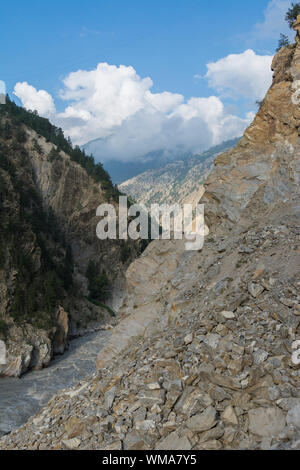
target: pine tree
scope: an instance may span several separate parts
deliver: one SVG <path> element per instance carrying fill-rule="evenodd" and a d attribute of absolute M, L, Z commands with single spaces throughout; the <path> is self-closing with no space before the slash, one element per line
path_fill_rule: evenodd
<path fill-rule="evenodd" d="M 18 283 L 16 287 L 13 302 L 12 309 L 12 313 L 13 317 L 17 320 L 19 320 L 23 317 L 25 313 L 25 309 L 26 301 L 25 294 L 19 283 Z"/>
<path fill-rule="evenodd" d="M 90 261 L 87 268 L 86 275 L 88 279 L 88 285 L 90 297 L 92 300 L 99 301 L 104 301 L 108 298 L 109 292 L 109 281 L 105 273 L 100 273 L 98 267 L 96 263 L 92 261 Z"/>
<path fill-rule="evenodd" d="M 280 34 L 280 37 L 278 45 L 277 52 L 283 47 L 287 47 L 286 46 L 290 45 L 290 42 L 287 36 L 283 34 Z"/>
<path fill-rule="evenodd" d="M 285 19 L 288 23 L 290 28 L 292 29 L 294 24 L 296 20 L 298 15 L 300 15 L 300 2 L 296 2 L 298 3 L 292 3 L 291 7 L 287 12 L 285 18 Z"/>
<path fill-rule="evenodd" d="M 74 263 L 73 258 L 72 249 L 70 245 L 68 245 L 66 249 L 66 251 L 64 263 L 64 269 L 63 276 L 64 286 L 67 290 L 73 283 L 73 276 L 72 276 L 74 269 Z"/>
<path fill-rule="evenodd" d="M 46 311 L 49 313 L 53 312 L 54 309 L 56 305 L 57 293 L 57 287 L 58 289 L 56 273 L 52 271 L 51 271 L 47 273 L 46 278 L 44 282 L 44 298 Z"/>

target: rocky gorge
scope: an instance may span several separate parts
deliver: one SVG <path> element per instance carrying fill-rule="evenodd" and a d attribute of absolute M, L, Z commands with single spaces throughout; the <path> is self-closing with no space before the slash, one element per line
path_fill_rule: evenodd
<path fill-rule="evenodd" d="M 0 125 L 0 215 L 1 222 L 0 239 L 0 339 L 6 346 L 6 364 L 0 364 L 0 376 L 18 377 L 29 370 L 48 366 L 54 354 L 61 354 L 68 349 L 69 340 L 103 324 L 113 321 L 115 294 L 122 294 L 124 273 L 129 264 L 141 251 L 139 244 L 131 241 L 108 240 L 102 241 L 95 236 L 97 223 L 96 210 L 100 203 L 109 202 L 117 206 L 119 193 L 103 169 L 77 148 L 73 148 L 64 137 L 61 130 L 51 125 L 49 121 L 16 106 L 8 97 L 7 104 L 1 106 Z"/>
<path fill-rule="evenodd" d="M 105 330 L 103 326 L 103 329 L 89 333 L 85 331 L 84 335 L 73 340 L 69 344 L 68 350 L 62 355 L 57 355 L 53 358 L 48 367 L 39 370 L 31 371 L 19 378 L 15 377 L 9 377 L 1 379 L 0 394 L 0 436 L 4 435 L 16 429 L 34 415 L 57 393 L 62 389 L 73 386 L 80 380 L 85 378 L 95 372 L 97 355 L 100 347 L 105 344 L 109 337 L 110 333 L 110 329 Z"/>
<path fill-rule="evenodd" d="M 300 371 L 298 361 L 294 360 L 294 345 L 300 335 L 299 218 L 300 107 L 297 97 L 300 80 L 300 14 L 294 26 L 297 35 L 295 43 L 281 49 L 274 58 L 272 66 L 274 73 L 273 82 L 254 120 L 237 146 L 216 158 L 214 169 L 204 184 L 205 192 L 203 198 L 209 234 L 206 238 L 204 248 L 198 252 L 185 252 L 183 240 L 158 240 L 151 243 L 139 258 L 130 265 L 126 273 L 126 296 L 119 312 L 118 321 L 98 355 L 96 372 L 71 388 L 54 395 L 46 406 L 25 424 L 0 440 L 0 449 L 48 449 L 159 450 L 300 449 Z"/>

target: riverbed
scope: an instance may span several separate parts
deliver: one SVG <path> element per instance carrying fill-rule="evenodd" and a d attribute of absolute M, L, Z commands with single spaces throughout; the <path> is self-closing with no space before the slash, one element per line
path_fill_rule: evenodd
<path fill-rule="evenodd" d="M 100 349 L 106 344 L 112 331 L 101 331 L 90 333 L 71 341 L 67 352 L 60 356 L 55 357 L 51 362 L 48 367 L 38 371 L 31 371 L 20 378 L 8 378 L 0 379 L 0 436 L 9 432 L 17 428 L 27 421 L 29 417 L 35 414 L 60 390 L 71 387 L 83 378 L 92 374 L 96 369 L 96 359 Z"/>

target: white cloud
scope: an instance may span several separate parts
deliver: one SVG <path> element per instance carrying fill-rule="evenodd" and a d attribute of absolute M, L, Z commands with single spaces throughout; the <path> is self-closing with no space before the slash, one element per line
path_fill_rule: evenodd
<path fill-rule="evenodd" d="M 14 93 L 22 102 L 24 107 L 31 110 L 37 110 L 40 115 L 48 117 L 51 117 L 55 115 L 56 111 L 55 105 L 52 96 L 47 92 L 43 90 L 37 91 L 34 87 L 30 85 L 26 82 L 20 82 L 16 84 L 14 89 Z"/>
<path fill-rule="evenodd" d="M 224 105 L 220 99 L 214 95 L 208 98 L 191 98 L 185 104 L 181 104 L 174 112 L 173 115 L 177 116 L 181 116 L 184 122 L 189 123 L 194 120 L 204 122 L 211 135 L 211 144 L 214 145 L 234 137 L 240 136 L 243 132 L 245 128 L 250 122 L 250 115 L 243 119 L 226 112 Z"/>
<path fill-rule="evenodd" d="M 38 110 L 41 115 L 50 116 L 54 123 L 64 129 L 65 133 L 71 137 L 74 143 L 82 144 L 96 140 L 88 147 L 101 162 L 112 159 L 120 159 L 125 161 L 136 160 L 149 153 L 163 149 L 167 153 L 198 152 L 223 141 L 241 135 L 254 117 L 250 112 L 244 118 L 230 113 L 218 96 L 211 96 L 207 98 L 195 97 L 186 100 L 183 95 L 169 92 L 155 93 L 151 91 L 153 83 L 149 77 L 141 78 L 131 66 L 118 66 L 101 63 L 92 71 L 79 70 L 69 74 L 63 81 L 64 87 L 60 94 L 60 98 L 68 103 L 62 113 L 55 113 L 55 106 L 51 95 L 42 90 L 38 91 L 26 83 L 16 83 L 15 94 L 19 97 L 26 108 Z M 207 78 L 210 84 L 220 92 L 258 99 L 266 91 L 271 75 L 269 69 L 271 56 L 258 56 L 251 50 L 242 54 L 229 56 L 214 63 L 208 64 Z"/>
<path fill-rule="evenodd" d="M 271 0 L 268 4 L 264 12 L 264 21 L 255 25 L 254 34 L 257 39 L 275 39 L 279 38 L 280 33 L 285 33 L 292 37 L 293 33 L 290 31 L 288 26 L 285 20 L 285 15 L 288 9 L 291 5 L 291 0 Z"/>
<path fill-rule="evenodd" d="M 258 55 L 250 49 L 240 54 L 231 54 L 213 63 L 207 65 L 208 71 L 206 75 L 210 86 L 214 88 L 220 93 L 236 98 L 242 97 L 251 99 L 254 101 L 257 99 L 262 99 L 272 82 L 272 76 L 271 65 L 273 56 L 263 55 L 265 56 Z"/>
<path fill-rule="evenodd" d="M 144 109 L 124 120 L 123 124 L 113 131 L 108 138 L 90 144 L 88 148 L 104 162 L 108 155 L 109 159 L 134 160 L 149 153 L 164 149 L 166 156 L 173 154 L 179 155 L 187 151 L 199 152 L 226 139 L 240 136 L 251 121 L 252 116 L 248 116 L 244 119 L 226 114 L 223 103 L 216 97 L 208 98 L 193 98 L 186 103 L 178 106 L 169 114 L 151 109 Z"/>

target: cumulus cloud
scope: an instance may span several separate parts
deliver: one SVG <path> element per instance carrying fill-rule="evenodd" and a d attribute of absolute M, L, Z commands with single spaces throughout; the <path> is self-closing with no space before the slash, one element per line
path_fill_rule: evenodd
<path fill-rule="evenodd" d="M 291 37 L 293 33 L 289 30 L 287 23 L 285 21 L 285 15 L 288 9 L 291 5 L 291 0 L 271 0 L 268 4 L 264 12 L 264 19 L 262 22 L 255 24 L 254 34 L 257 39 L 275 39 L 279 38 L 280 33 L 284 33 L 290 35 Z"/>
<path fill-rule="evenodd" d="M 206 76 L 210 86 L 214 88 L 220 93 L 236 98 L 244 97 L 254 100 L 263 98 L 272 81 L 272 76 L 271 65 L 273 56 L 263 55 L 265 56 L 258 55 L 250 49 L 240 54 L 231 54 L 213 63 L 207 65 L 208 70 Z"/>
<path fill-rule="evenodd" d="M 168 154 L 178 154 L 189 151 L 198 152 L 228 139 L 240 136 L 253 118 L 252 112 L 242 117 L 233 114 L 226 109 L 220 97 L 216 96 L 191 98 L 187 100 L 183 95 L 169 92 L 152 93 L 153 81 L 148 77 L 142 79 L 131 66 L 118 66 L 101 63 L 92 71 L 79 70 L 71 73 L 63 80 L 63 88 L 60 93 L 60 98 L 67 102 L 64 111 L 56 114 L 53 98 L 45 91 L 37 90 L 26 83 L 18 83 L 15 88 L 15 94 L 19 97 L 26 108 L 37 109 L 40 114 L 49 117 L 69 135 L 74 142 L 81 145 L 90 142 L 88 150 L 93 152 L 96 158 L 104 162 L 111 159 L 127 161 L 139 159 L 143 156 L 163 149 Z M 229 56 L 214 63 L 208 64 L 207 78 L 212 86 L 220 92 L 259 99 L 266 90 L 271 76 L 269 69 L 271 58 L 258 56 L 251 50 L 242 54 Z"/>
<path fill-rule="evenodd" d="M 55 105 L 52 97 L 49 93 L 44 90 L 37 90 L 26 82 L 20 82 L 16 84 L 14 89 L 14 93 L 22 102 L 24 107 L 31 110 L 37 110 L 40 115 L 47 117 L 51 117 L 55 115 L 56 111 Z"/>
<path fill-rule="evenodd" d="M 220 99 L 216 97 L 208 98 L 193 98 L 175 108 L 169 114 L 151 109 L 143 109 L 128 118 L 106 138 L 93 142 L 88 146 L 88 150 L 99 156 L 104 161 L 108 159 L 134 160 L 140 157 L 163 149 L 166 158 L 188 152 L 199 152 L 213 145 L 234 137 L 240 136 L 245 128 L 251 121 L 252 116 L 248 115 L 243 119 L 226 113 L 224 106 Z"/>

